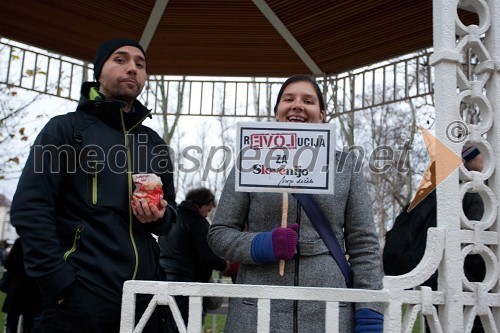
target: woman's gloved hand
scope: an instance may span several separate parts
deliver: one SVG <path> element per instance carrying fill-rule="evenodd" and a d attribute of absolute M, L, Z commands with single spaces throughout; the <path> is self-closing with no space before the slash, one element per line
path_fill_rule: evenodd
<path fill-rule="evenodd" d="M 293 258 L 296 248 L 298 240 L 298 236 L 297 231 L 300 225 L 296 224 L 293 224 L 286 228 L 276 228 L 269 232 L 263 232 L 257 235 L 253 240 L 251 246 L 251 254 L 254 261 L 258 263 L 262 263 L 279 260 L 281 259 L 286 260 Z"/>
<path fill-rule="evenodd" d="M 383 323 L 384 319 L 383 315 L 373 310 L 367 308 L 363 308 L 355 312 L 355 333 L 383 333 Z"/>

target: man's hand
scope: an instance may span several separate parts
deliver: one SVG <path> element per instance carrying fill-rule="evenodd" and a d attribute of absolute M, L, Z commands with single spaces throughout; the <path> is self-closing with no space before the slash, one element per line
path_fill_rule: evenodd
<path fill-rule="evenodd" d="M 154 222 L 160 219 L 164 216 L 166 208 L 168 204 L 161 195 L 160 204 L 160 209 L 153 204 L 149 204 L 143 199 L 133 198 L 131 204 L 133 213 L 138 220 L 142 223 L 147 223 Z"/>

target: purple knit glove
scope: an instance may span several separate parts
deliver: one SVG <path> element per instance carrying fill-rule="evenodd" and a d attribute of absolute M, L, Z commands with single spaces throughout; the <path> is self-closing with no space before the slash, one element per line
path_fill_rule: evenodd
<path fill-rule="evenodd" d="M 298 241 L 298 236 L 297 232 L 299 225 L 295 223 L 291 225 L 286 228 L 277 228 L 273 229 L 272 234 L 272 240 L 274 255 L 276 259 L 280 259 L 287 260 L 293 258 Z"/>

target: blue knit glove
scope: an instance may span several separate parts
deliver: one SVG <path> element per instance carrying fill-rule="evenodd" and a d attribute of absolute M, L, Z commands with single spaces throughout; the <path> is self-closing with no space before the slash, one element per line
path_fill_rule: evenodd
<path fill-rule="evenodd" d="M 355 312 L 355 333 L 379 333 L 383 332 L 383 322 L 384 320 L 383 315 L 373 310 L 367 308 L 363 308 Z"/>
<path fill-rule="evenodd" d="M 298 236 L 297 232 L 299 225 L 297 224 L 293 224 L 286 228 L 276 228 L 269 232 L 263 232 L 255 236 L 251 245 L 251 254 L 254 261 L 258 263 L 262 263 L 274 261 L 281 259 L 286 260 L 293 258 L 298 240 Z"/>

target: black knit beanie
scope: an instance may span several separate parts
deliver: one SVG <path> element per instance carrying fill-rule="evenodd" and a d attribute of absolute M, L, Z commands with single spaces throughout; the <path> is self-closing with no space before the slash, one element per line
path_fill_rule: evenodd
<path fill-rule="evenodd" d="M 124 46 L 133 46 L 139 48 L 143 54 L 146 59 L 146 54 L 144 50 L 140 44 L 136 41 L 131 39 L 125 38 L 116 38 L 103 42 L 97 51 L 95 55 L 93 63 L 94 65 L 94 77 L 97 82 L 98 80 L 103 66 L 106 61 L 113 52 L 117 49 Z"/>

